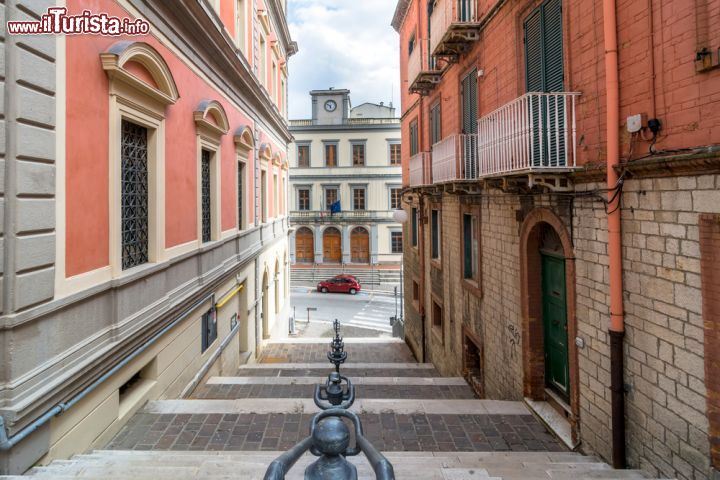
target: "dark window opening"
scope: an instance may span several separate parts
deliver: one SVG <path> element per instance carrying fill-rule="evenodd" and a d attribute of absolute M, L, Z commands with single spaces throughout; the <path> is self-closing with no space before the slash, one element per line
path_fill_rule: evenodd
<path fill-rule="evenodd" d="M 213 307 L 202 316 L 201 329 L 202 327 L 202 339 L 201 352 L 205 352 L 209 347 L 217 338 L 217 327 L 216 310 Z"/>
<path fill-rule="evenodd" d="M 211 196 L 211 184 L 210 171 L 211 153 L 203 148 L 201 158 L 201 205 L 202 227 L 202 242 L 209 242 L 212 238 Z"/>
<path fill-rule="evenodd" d="M 431 240 L 432 258 L 437 260 L 440 256 L 441 240 L 440 231 L 440 218 L 439 220 L 440 212 L 437 210 L 432 210 L 431 217 Z"/>
<path fill-rule="evenodd" d="M 411 218 L 412 226 L 411 224 L 412 233 L 411 231 L 412 243 L 412 247 L 418 247 L 418 212 L 417 208 L 413 207 L 412 209 Z"/>
<path fill-rule="evenodd" d="M 402 240 L 402 232 L 391 232 L 391 252 L 396 254 L 398 253 L 402 253 L 403 249 Z"/>

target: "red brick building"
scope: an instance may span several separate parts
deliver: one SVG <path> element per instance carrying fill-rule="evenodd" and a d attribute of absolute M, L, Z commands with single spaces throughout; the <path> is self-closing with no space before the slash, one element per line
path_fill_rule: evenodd
<path fill-rule="evenodd" d="M 480 394 L 489 398 L 526 399 L 539 413 L 553 417 L 569 444 L 622 464 L 677 478 L 709 478 L 720 468 L 720 401 L 716 306 L 720 196 L 720 23 L 720 1 L 462 0 L 399 0 L 392 24 L 400 34 L 401 55 L 404 203 L 409 219 L 405 227 L 406 341 L 420 359 L 433 362 L 444 374 L 464 373 Z"/>

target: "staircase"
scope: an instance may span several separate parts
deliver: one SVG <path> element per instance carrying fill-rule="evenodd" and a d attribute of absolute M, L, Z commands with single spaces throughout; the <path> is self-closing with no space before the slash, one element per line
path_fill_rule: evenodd
<path fill-rule="evenodd" d="M 296 343 L 270 343 L 259 364 L 243 366 L 233 377 L 212 377 L 194 391 L 190 399 L 150 401 L 104 449 L 30 470 L 27 474 L 38 479 L 229 480 L 262 479 L 269 463 L 308 434 L 311 416 L 318 411 L 311 398 L 315 384 L 323 382 L 332 367 L 327 361 L 328 341 L 302 339 Z M 347 362 L 340 370 L 355 383 L 357 399 L 351 409 L 360 415 L 366 437 L 393 463 L 396 479 L 431 480 L 509 479 L 647 479 L 643 472 L 632 470 L 615 471 L 599 459 L 567 451 L 520 402 L 478 400 L 463 379 L 441 377 L 431 365 L 415 363 L 404 343 L 394 339 L 346 339 Z M 376 478 L 364 456 L 351 457 L 361 479 Z M 306 453 L 288 474 L 287 479 L 302 479 L 305 467 L 316 458 Z"/>
<path fill-rule="evenodd" d="M 334 266 L 330 267 L 326 266 L 291 266 L 291 285 L 295 287 L 314 286 L 320 281 L 325 280 L 339 274 L 349 274 L 355 276 L 363 286 L 394 285 L 399 285 L 400 281 L 400 270 L 397 268 L 365 268 L 342 266 Z"/>

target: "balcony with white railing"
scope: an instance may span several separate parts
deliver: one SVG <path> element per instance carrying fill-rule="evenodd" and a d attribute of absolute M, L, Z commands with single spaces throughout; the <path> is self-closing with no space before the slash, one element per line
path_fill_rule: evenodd
<path fill-rule="evenodd" d="M 410 84 L 409 89 L 411 93 L 417 93 L 421 95 L 428 95 L 433 88 L 440 82 L 442 72 L 435 69 L 435 59 L 429 55 L 429 40 L 422 39 L 417 41 L 415 46 L 409 57 L 408 64 L 408 80 Z"/>
<path fill-rule="evenodd" d="M 478 122 L 477 167 L 477 178 L 493 176 L 500 176 L 513 173 L 547 173 L 568 171 L 576 167 L 576 100 L 580 93 L 576 92 L 560 92 L 558 93 L 528 93 L 484 116 Z"/>
<path fill-rule="evenodd" d="M 452 61 L 457 60 L 458 56 L 467 50 L 471 43 L 479 40 L 479 33 L 481 28 L 480 15 L 477 9 L 477 0 L 437 0 L 433 9 L 430 19 L 430 52 L 435 56 L 442 57 Z"/>
<path fill-rule="evenodd" d="M 453 134 L 440 141 L 433 145 L 432 150 L 432 177 L 434 183 L 438 183 L 476 178 L 477 172 L 476 164 L 477 154 L 477 145 L 478 139 L 476 134 Z"/>
<path fill-rule="evenodd" d="M 431 158 L 429 152 L 420 152 L 410 158 L 409 167 L 409 186 L 414 187 L 432 184 L 431 170 L 430 163 Z"/>

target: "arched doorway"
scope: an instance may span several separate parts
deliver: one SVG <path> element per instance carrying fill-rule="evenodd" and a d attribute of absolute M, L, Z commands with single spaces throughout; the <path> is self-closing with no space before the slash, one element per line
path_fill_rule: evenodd
<path fill-rule="evenodd" d="M 369 263 L 369 234 L 366 228 L 361 227 L 357 227 L 352 230 L 350 239 L 351 249 L 351 262 L 356 263 Z"/>
<path fill-rule="evenodd" d="M 274 292 L 275 314 L 279 314 L 280 308 L 280 279 L 279 262 L 277 259 L 275 264 L 274 285 Z"/>
<path fill-rule="evenodd" d="M 334 227 L 328 227 L 323 234 L 323 259 L 324 263 L 340 263 L 342 258 L 341 235 L 339 230 Z"/>
<path fill-rule="evenodd" d="M 528 214 L 521 229 L 520 243 L 522 316 L 523 322 L 522 328 L 524 384 L 524 395 L 535 400 L 554 400 L 571 414 L 568 418 L 575 435 L 579 409 L 577 348 L 573 340 L 577 334 L 575 315 L 575 266 L 572 240 L 562 220 L 548 208 L 537 208 Z"/>
<path fill-rule="evenodd" d="M 269 292 L 268 277 L 268 273 L 266 269 L 263 275 L 261 295 L 262 295 L 262 307 L 261 311 L 262 331 L 262 338 L 265 339 L 269 338 L 270 334 L 269 329 L 269 323 L 268 318 L 269 314 L 268 297 Z"/>
<path fill-rule="evenodd" d="M 314 235 L 311 229 L 302 226 L 296 233 L 295 237 L 296 255 L 296 263 L 314 263 Z"/>

